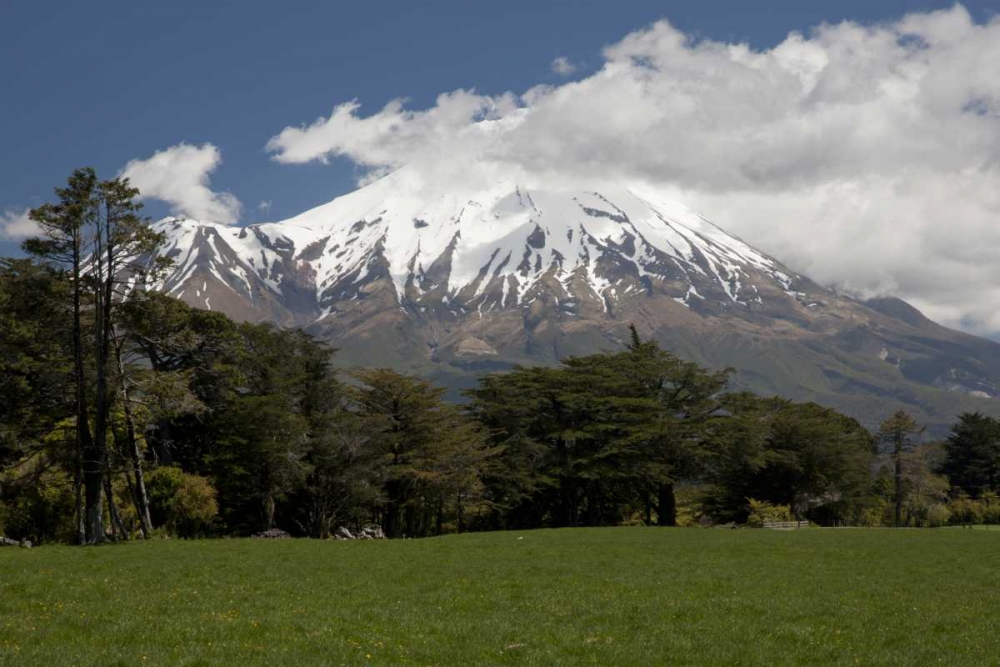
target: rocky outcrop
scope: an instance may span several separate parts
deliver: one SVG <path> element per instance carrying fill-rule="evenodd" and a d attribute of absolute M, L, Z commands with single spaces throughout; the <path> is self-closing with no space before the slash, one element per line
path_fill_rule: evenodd
<path fill-rule="evenodd" d="M 386 537 L 381 527 L 376 525 L 367 525 L 358 530 L 353 532 L 348 528 L 343 526 L 336 529 L 333 533 L 333 539 L 338 540 L 364 540 L 385 539 Z"/>
<path fill-rule="evenodd" d="M 254 534 L 252 537 L 256 539 L 286 539 L 291 538 L 291 535 L 285 531 L 277 528 L 273 528 Z"/>
<path fill-rule="evenodd" d="M 0 547 L 9 547 L 32 548 L 32 544 L 31 541 L 25 539 L 20 541 L 15 540 L 1 536 L 0 537 Z"/>

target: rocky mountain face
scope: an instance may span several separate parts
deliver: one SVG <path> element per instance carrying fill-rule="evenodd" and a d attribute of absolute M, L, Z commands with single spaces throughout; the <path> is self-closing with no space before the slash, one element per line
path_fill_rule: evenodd
<path fill-rule="evenodd" d="M 239 228 L 170 217 L 155 224 L 168 238 L 162 252 L 175 261 L 170 273 L 156 286 L 196 307 L 219 310 L 234 318 L 301 327 L 333 343 L 343 365 L 383 365 L 416 372 L 456 388 L 472 386 L 476 373 L 507 368 L 514 364 L 555 363 L 561 356 L 620 348 L 630 323 L 679 355 L 710 367 L 734 367 L 734 387 L 819 402 L 851 413 L 870 426 L 900 406 L 940 431 L 962 410 L 1000 411 L 1000 344 L 940 327 L 897 298 L 862 302 L 820 286 L 647 187 L 616 185 L 597 188 L 536 188 L 501 178 L 487 188 L 430 188 L 404 168 L 368 186 L 284 222 Z"/>

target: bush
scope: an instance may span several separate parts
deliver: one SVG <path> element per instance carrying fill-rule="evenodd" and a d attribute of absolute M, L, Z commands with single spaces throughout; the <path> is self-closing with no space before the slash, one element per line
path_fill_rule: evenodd
<path fill-rule="evenodd" d="M 891 525 L 891 509 L 888 502 L 885 499 L 873 496 L 866 499 L 864 503 L 859 506 L 856 517 L 856 524 L 863 527 L 880 527 Z"/>
<path fill-rule="evenodd" d="M 75 500 L 71 478 L 58 471 L 46 471 L 37 477 L 25 478 L 15 483 L 3 484 L 4 480 L 0 479 L 3 496 L 0 500 L 0 535 L 19 540 L 28 539 L 34 543 L 55 542 L 73 542 L 75 538 L 74 522 L 75 510 Z M 24 472 L 23 468 L 17 472 Z"/>
<path fill-rule="evenodd" d="M 790 507 L 786 505 L 773 505 L 770 502 L 747 498 L 749 513 L 747 521 L 747 525 L 751 527 L 763 527 L 765 521 L 792 521 L 793 518 Z"/>
<path fill-rule="evenodd" d="M 983 516 L 983 523 L 988 524 L 1000 524 L 1000 502 L 993 502 L 985 506 Z"/>
<path fill-rule="evenodd" d="M 207 478 L 187 473 L 176 467 L 161 467 L 150 472 L 146 477 L 146 484 L 151 516 L 155 527 L 163 527 L 170 533 L 183 537 L 191 537 L 202 533 L 217 515 L 218 507 L 216 500 L 216 492 Z"/>
<path fill-rule="evenodd" d="M 943 504 L 934 504 L 927 508 L 926 517 L 926 525 L 929 527 L 940 527 L 948 524 L 951 517 L 951 512 L 947 506 Z"/>
<path fill-rule="evenodd" d="M 978 524 L 983 522 L 986 508 L 981 502 L 967 498 L 958 498 L 951 501 L 948 506 L 951 514 L 950 521 L 953 524 Z"/>
<path fill-rule="evenodd" d="M 676 523 L 678 527 L 695 527 L 710 525 L 711 521 L 706 514 L 702 500 L 706 492 L 706 487 L 692 484 L 679 485 L 676 491 Z"/>

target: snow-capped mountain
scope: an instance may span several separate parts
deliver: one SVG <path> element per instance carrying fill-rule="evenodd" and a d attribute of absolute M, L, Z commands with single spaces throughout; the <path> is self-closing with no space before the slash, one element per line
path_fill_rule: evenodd
<path fill-rule="evenodd" d="M 196 307 L 222 311 L 233 318 L 302 327 L 333 342 L 342 363 L 394 366 L 428 375 L 454 386 L 467 386 L 477 370 L 506 368 L 515 363 L 551 363 L 563 356 L 614 348 L 624 340 L 629 323 L 682 356 L 709 366 L 737 367 L 736 386 L 834 405 L 873 424 L 892 407 L 906 406 L 930 423 L 947 422 L 961 409 L 995 410 L 1000 392 L 1000 345 L 939 327 L 899 300 L 885 299 L 864 303 L 824 288 L 646 185 L 613 183 L 575 188 L 528 185 L 515 178 L 496 178 L 487 186 L 429 184 L 406 167 L 356 191 L 282 222 L 239 228 L 170 217 L 154 224 L 167 237 L 162 252 L 175 261 L 171 270 L 156 287 Z"/>
<path fill-rule="evenodd" d="M 688 308 L 710 299 L 722 307 L 757 309 L 769 298 L 801 298 L 794 285 L 800 279 L 778 263 L 681 205 L 663 198 L 655 190 L 617 185 L 595 190 L 551 190 L 527 188 L 509 180 L 484 190 L 451 192 L 428 199 L 402 170 L 364 188 L 284 222 L 236 228 L 168 217 L 155 225 L 168 239 L 164 252 L 176 261 L 172 272 L 158 287 L 199 307 L 221 309 L 239 317 L 267 316 L 279 303 L 293 322 L 305 326 L 337 315 L 348 301 L 365 298 L 366 286 L 381 278 L 391 282 L 398 306 L 462 314 L 528 306 L 547 298 L 570 315 L 582 300 L 598 300 L 609 315 L 628 294 L 662 292 Z"/>

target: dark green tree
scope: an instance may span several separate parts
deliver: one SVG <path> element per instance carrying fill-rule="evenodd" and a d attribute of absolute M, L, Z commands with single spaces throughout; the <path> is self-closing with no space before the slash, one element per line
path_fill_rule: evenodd
<path fill-rule="evenodd" d="M 67 294 L 70 286 L 63 272 L 22 259 L 0 260 L 0 525 L 0 534 L 36 542 L 58 539 L 76 540 L 73 479 L 76 468 L 77 451 L 73 423 L 75 413 L 71 340 L 71 318 L 67 317 Z"/>
<path fill-rule="evenodd" d="M 638 385 L 640 397 L 654 399 L 656 406 L 655 416 L 643 428 L 639 435 L 645 446 L 644 454 L 646 483 L 652 491 L 659 525 L 676 526 L 675 484 L 678 480 L 700 478 L 704 470 L 705 459 L 710 453 L 706 446 L 707 429 L 720 407 L 720 397 L 728 382 L 732 369 L 710 372 L 693 363 L 684 361 L 660 348 L 655 342 L 641 340 L 634 326 L 630 326 L 631 340 L 628 353 L 613 360 L 616 366 Z"/>
<path fill-rule="evenodd" d="M 65 298 L 70 286 L 63 273 L 24 259 L 0 259 L 0 468 L 39 453 L 45 446 L 43 441 L 62 420 L 72 417 L 75 409 L 71 392 L 73 372 L 71 350 L 70 326 L 66 317 Z"/>
<path fill-rule="evenodd" d="M 378 492 L 370 482 L 373 476 L 370 466 L 371 458 L 365 455 L 366 438 L 355 415 L 347 409 L 347 392 L 332 366 L 332 350 L 299 332 L 296 338 L 303 366 L 301 411 L 307 427 L 307 444 L 304 459 L 307 469 L 303 482 L 292 494 L 289 513 L 293 522 L 307 535 L 317 538 L 327 538 L 336 527 L 349 525 L 358 528 L 367 516 L 366 512 L 377 503 Z"/>
<path fill-rule="evenodd" d="M 456 529 L 463 529 L 469 505 L 477 502 L 479 494 L 479 471 L 488 454 L 476 424 L 465 416 L 458 407 L 442 400 L 444 389 L 417 378 L 386 369 L 357 370 L 352 375 L 359 384 L 351 389 L 353 408 L 368 439 L 365 448 L 373 475 L 373 481 L 381 489 L 380 507 L 383 527 L 388 537 L 414 537 L 443 532 L 446 523 L 455 522 Z"/>
<path fill-rule="evenodd" d="M 719 520 L 743 521 L 746 517 L 748 499 L 790 506 L 797 515 L 828 521 L 841 521 L 849 518 L 851 510 L 864 500 L 870 479 L 869 472 L 874 443 L 870 434 L 855 420 L 813 403 L 796 403 L 780 398 L 763 398 L 745 393 L 724 396 L 720 415 L 712 421 L 710 438 L 713 452 L 708 460 L 706 480 L 713 484 L 705 504 Z"/>
<path fill-rule="evenodd" d="M 675 482 L 696 476 L 703 450 L 702 435 L 709 416 L 716 408 L 717 393 L 725 386 L 728 371 L 711 373 L 661 350 L 655 343 L 643 342 L 633 328 L 629 350 L 618 353 L 566 358 L 560 368 L 517 368 L 510 373 L 482 378 L 479 388 L 471 392 L 471 412 L 486 426 L 507 470 L 487 470 L 487 493 L 502 518 L 494 523 L 521 525 L 596 525 L 617 523 L 643 508 L 648 518 L 655 506 L 660 524 L 673 525 L 676 520 Z"/>
<path fill-rule="evenodd" d="M 944 444 L 945 456 L 941 471 L 948 476 L 951 485 L 974 497 L 978 497 L 987 492 L 997 493 L 1000 489 L 1000 421 L 976 412 L 961 414 Z"/>
<path fill-rule="evenodd" d="M 279 523 L 304 525 L 302 514 L 281 506 L 294 495 L 303 502 L 302 488 L 315 470 L 313 455 L 321 440 L 335 441 L 337 420 L 343 412 L 343 392 L 329 364 L 332 351 L 301 332 L 279 330 L 270 325 L 236 324 L 221 314 L 198 310 L 166 296 L 146 293 L 131 299 L 123 308 L 125 332 L 130 348 L 144 359 L 154 373 L 136 387 L 147 409 L 145 429 L 151 445 L 151 453 L 158 464 L 180 466 L 189 473 L 210 477 L 217 492 L 223 529 L 245 533 L 271 527 Z M 331 474 L 332 458 L 316 455 L 327 464 L 322 474 Z"/>

